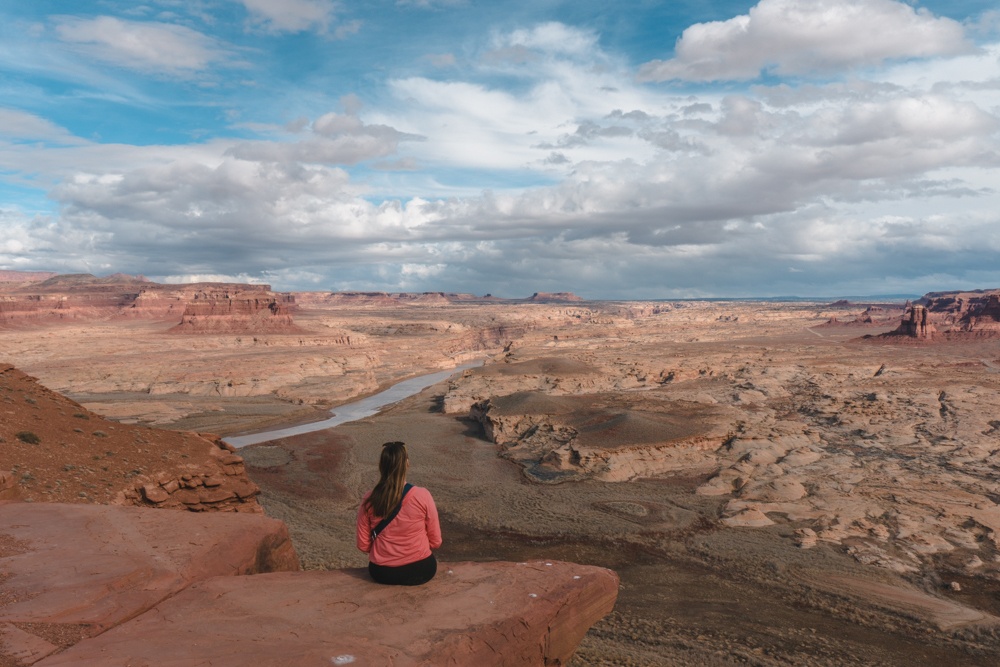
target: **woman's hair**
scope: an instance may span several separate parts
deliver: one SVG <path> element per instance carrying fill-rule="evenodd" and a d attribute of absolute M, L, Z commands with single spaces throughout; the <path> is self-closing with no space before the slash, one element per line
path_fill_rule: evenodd
<path fill-rule="evenodd" d="M 408 457 L 404 442 L 394 441 L 383 444 L 379 463 L 380 479 L 369 496 L 365 501 L 365 505 L 370 508 L 373 514 L 378 517 L 386 517 L 400 501 L 405 484 Z"/>

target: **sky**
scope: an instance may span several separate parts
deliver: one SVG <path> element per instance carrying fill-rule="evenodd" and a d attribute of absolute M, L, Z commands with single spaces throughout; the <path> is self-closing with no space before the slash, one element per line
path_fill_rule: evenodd
<path fill-rule="evenodd" d="M 0 0 L 0 269 L 105 275 L 121 271 L 171 283 L 207 280 L 266 282 L 278 290 L 449 291 L 522 298 L 536 291 L 569 291 L 594 299 L 873 295 L 1000 287 L 1000 11 L 993 0 L 761 0 L 756 3 L 727 0 L 531 0 L 344 0 Z"/>

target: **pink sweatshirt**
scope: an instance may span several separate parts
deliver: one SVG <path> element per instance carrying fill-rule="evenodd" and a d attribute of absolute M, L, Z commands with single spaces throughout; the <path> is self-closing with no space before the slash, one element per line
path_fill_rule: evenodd
<path fill-rule="evenodd" d="M 373 544 L 370 538 L 370 532 L 381 521 L 381 517 L 372 516 L 370 509 L 362 502 L 357 514 L 356 543 L 358 549 L 369 554 L 369 560 L 377 565 L 394 567 L 409 564 L 429 557 L 433 549 L 439 548 L 443 544 L 437 510 L 430 492 L 425 488 L 414 486 L 404 498 L 400 511 L 390 524 L 379 534 Z M 363 497 L 368 498 L 370 492 Z"/>

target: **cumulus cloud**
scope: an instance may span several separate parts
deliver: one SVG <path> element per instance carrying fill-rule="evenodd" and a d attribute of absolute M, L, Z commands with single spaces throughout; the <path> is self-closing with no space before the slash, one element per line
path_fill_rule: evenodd
<path fill-rule="evenodd" d="M 330 112 L 316 119 L 311 126 L 311 132 L 306 139 L 295 142 L 256 141 L 241 142 L 227 151 L 227 155 L 246 160 L 263 161 L 280 163 L 337 164 L 356 164 L 363 161 L 386 157 L 395 153 L 401 141 L 419 141 L 422 137 L 401 132 L 389 126 L 378 124 L 366 124 L 355 114 Z"/>
<path fill-rule="evenodd" d="M 686 29 L 677 41 L 674 59 L 649 61 L 640 68 L 638 76 L 643 81 L 685 80 L 692 81 L 752 80 L 765 71 L 780 75 L 807 75 L 877 65 L 887 60 L 951 55 L 972 50 L 960 24 L 948 18 L 935 17 L 928 12 L 894 0 L 762 0 L 745 14 L 724 21 L 696 24 Z"/>
<path fill-rule="evenodd" d="M 129 21 L 109 16 L 103 16 L 90 19 L 63 17 L 57 19 L 55 30 L 59 39 L 92 57 L 117 66 L 153 74 L 186 75 L 205 70 L 213 64 L 229 62 L 232 54 L 216 40 L 187 27 L 165 23 Z"/>

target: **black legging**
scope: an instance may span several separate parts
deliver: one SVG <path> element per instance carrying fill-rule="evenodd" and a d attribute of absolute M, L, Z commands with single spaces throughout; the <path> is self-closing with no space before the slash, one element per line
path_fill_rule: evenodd
<path fill-rule="evenodd" d="M 369 562 L 368 569 L 373 580 L 381 584 L 414 586 L 423 584 L 429 581 L 435 576 L 437 568 L 437 562 L 433 554 L 425 559 L 404 565 L 395 567 L 379 565 Z"/>

